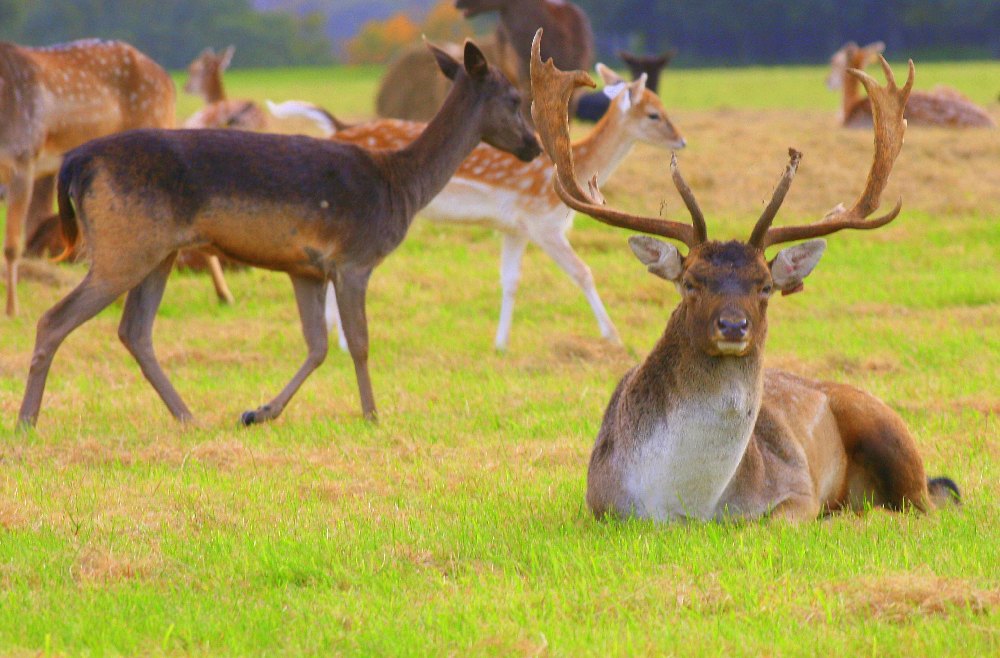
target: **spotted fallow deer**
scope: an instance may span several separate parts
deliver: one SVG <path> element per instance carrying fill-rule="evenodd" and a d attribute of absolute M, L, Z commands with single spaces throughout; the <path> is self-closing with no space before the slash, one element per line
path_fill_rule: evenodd
<path fill-rule="evenodd" d="M 643 56 L 633 55 L 624 51 L 619 51 L 619 57 L 625 62 L 631 73 L 633 80 L 638 80 L 641 76 L 646 75 L 646 86 L 653 94 L 658 93 L 658 85 L 662 71 L 676 54 L 675 49 L 658 56 Z M 584 93 L 579 96 L 575 106 L 575 117 L 580 120 L 595 122 L 601 118 L 610 106 L 610 94 L 607 87 L 600 91 Z"/>
<path fill-rule="evenodd" d="M 836 52 L 830 59 L 831 67 L 826 82 L 830 90 L 842 90 L 842 122 L 845 127 L 856 128 L 868 128 L 872 126 L 872 109 L 870 99 L 861 95 L 861 82 L 849 73 L 850 69 L 864 70 L 867 66 L 879 60 L 885 47 L 884 42 L 874 42 L 861 48 L 855 42 L 849 42 Z M 973 103 L 959 92 L 948 87 L 940 86 L 931 91 L 913 90 L 904 110 L 904 117 L 910 126 L 983 127 L 995 127 L 996 123 L 986 110 Z"/>
<path fill-rule="evenodd" d="M 332 280 L 337 291 L 365 418 L 375 419 L 376 409 L 368 368 L 368 338 L 365 298 L 371 272 L 401 243 L 416 212 L 441 190 L 467 155 L 482 139 L 527 161 L 540 154 L 540 146 L 519 112 L 520 93 L 484 59 L 474 43 L 465 43 L 464 66 L 439 49 L 433 49 L 443 72 L 455 82 L 442 109 L 413 143 L 400 150 L 377 152 L 326 139 L 229 130 L 137 130 L 93 141 L 67 154 L 58 178 L 58 202 L 64 230 L 72 240 L 82 227 L 90 250 L 91 268 L 80 285 L 41 317 L 24 396 L 19 413 L 19 427 L 36 424 L 47 374 L 57 348 L 69 333 L 127 291 L 119 336 L 174 417 L 184 422 L 193 416 L 156 361 L 151 340 L 152 326 L 176 252 L 185 247 L 206 247 L 250 265 L 290 274 L 309 355 L 284 389 L 272 401 L 242 415 L 245 426 L 276 418 L 311 372 L 321 364 L 327 354 L 327 333 L 322 312 L 326 281 Z"/>
<path fill-rule="evenodd" d="M 6 184 L 8 207 L 4 250 L 7 288 L 6 312 L 10 317 L 17 313 L 17 275 L 22 246 L 25 217 L 32 202 L 32 188 L 36 179 L 42 183 L 57 171 L 64 152 L 93 138 L 136 127 L 170 127 L 174 120 L 174 88 L 172 80 L 160 66 L 130 45 L 114 41 L 85 40 L 44 48 L 31 48 L 0 41 L 0 183 Z M 41 214 L 46 203 L 51 212 L 51 196 L 35 204 Z"/>
<path fill-rule="evenodd" d="M 218 53 L 208 47 L 188 66 L 188 78 L 183 89 L 188 93 L 201 96 L 207 104 L 183 122 L 184 128 L 228 128 L 257 131 L 267 130 L 268 124 L 268 115 L 256 102 L 250 100 L 228 99 L 223 86 L 222 74 L 230 66 L 235 49 L 233 45 Z"/>
<path fill-rule="evenodd" d="M 673 181 L 691 215 L 693 224 L 628 214 L 606 207 L 594 181 L 587 192 L 578 184 L 568 138 L 567 105 L 572 88 L 591 81 L 583 72 L 564 73 L 538 57 L 537 36 L 532 62 L 535 122 L 547 153 L 557 165 L 554 185 L 566 204 L 601 221 L 683 242 L 689 249 L 685 257 L 672 245 L 642 235 L 630 238 L 631 249 L 650 272 L 673 283 L 683 296 L 657 345 L 642 364 L 627 372 L 611 396 L 590 460 L 586 499 L 595 516 L 634 516 L 658 520 L 778 517 L 792 520 L 813 518 L 825 510 L 858 509 L 869 503 L 895 509 L 911 507 L 924 511 L 958 494 L 954 483 L 944 478 L 928 482 L 914 441 L 900 417 L 874 396 L 844 384 L 814 381 L 762 366 L 768 302 L 775 291 L 796 292 L 822 255 L 826 242 L 814 239 L 782 250 L 769 262 L 764 255 L 769 246 L 850 229 L 877 229 L 898 216 L 902 202 L 881 218 L 865 220 L 879 205 L 879 198 L 901 146 L 906 123 L 901 114 L 913 82 L 912 61 L 906 85 L 898 89 L 889 66 L 882 61 L 888 82 L 883 88 L 863 72 L 853 71 L 869 91 L 875 111 L 875 156 L 864 191 L 850 210 L 838 206 L 820 222 L 803 226 L 771 227 L 802 156 L 792 149 L 789 165 L 747 242 L 708 240 L 704 217 L 672 158 Z"/>
<path fill-rule="evenodd" d="M 559 200 L 551 186 L 552 162 L 543 156 L 529 163 L 482 143 L 465 159 L 444 189 L 419 214 L 434 222 L 488 226 L 503 234 L 500 273 L 502 292 L 500 316 L 495 339 L 496 349 L 505 349 L 508 345 L 523 254 L 529 241 L 535 243 L 559 265 L 582 290 L 596 318 L 602 337 L 619 343 L 618 334 L 598 294 L 590 268 L 576 254 L 565 235 L 572 224 L 574 212 Z M 597 66 L 607 88 L 615 91 L 611 108 L 589 134 L 571 146 L 581 176 L 607 180 L 637 141 L 665 149 L 682 149 L 686 142 L 668 116 L 660 99 L 646 88 L 646 77 L 628 84 L 614 72 L 601 64 Z M 279 116 L 305 116 L 317 122 L 337 140 L 377 149 L 399 148 L 413 140 L 424 128 L 424 124 L 394 120 L 379 120 L 339 129 L 332 122 L 337 120 L 320 108 L 294 100 L 271 108 Z M 340 328 L 332 289 L 328 297 L 328 324 Z M 341 329 L 341 347 L 346 346 Z"/>

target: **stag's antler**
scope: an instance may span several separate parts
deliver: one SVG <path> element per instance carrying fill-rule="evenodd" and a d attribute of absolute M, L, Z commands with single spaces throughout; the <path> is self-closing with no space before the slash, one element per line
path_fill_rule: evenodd
<path fill-rule="evenodd" d="M 873 112 L 875 153 L 864 191 L 849 211 L 840 205 L 818 222 L 807 225 L 772 228 L 770 225 L 777 210 L 773 199 L 757 223 L 748 243 L 763 249 L 771 245 L 825 235 L 846 229 L 875 229 L 889 223 L 899 214 L 902 204 L 901 198 L 892 211 L 881 217 L 868 221 L 864 219 L 878 208 L 880 196 L 886 185 L 894 162 L 902 146 L 906 125 L 903 112 L 914 82 L 914 65 L 910 59 L 908 78 L 902 89 L 898 88 L 892 71 L 885 59 L 879 56 L 887 81 L 885 86 L 881 86 L 869 75 L 857 69 L 848 69 L 849 73 L 860 80 L 867 90 Z M 792 153 L 792 159 L 774 198 L 783 197 L 799 159 Z"/>
<path fill-rule="evenodd" d="M 532 115 L 544 148 L 555 165 L 554 187 L 558 195 L 568 206 L 603 222 L 617 227 L 635 230 L 681 241 L 691 247 L 707 240 L 707 233 L 704 218 L 690 190 L 681 177 L 676 164 L 676 158 L 672 158 L 671 167 L 673 180 L 692 216 L 693 226 L 660 218 L 638 216 L 607 208 L 597 186 L 596 176 L 589 181 L 590 192 L 585 192 L 576 180 L 568 125 L 568 107 L 571 94 L 577 86 L 596 86 L 589 76 L 583 71 L 562 72 L 556 68 L 551 58 L 543 64 L 540 55 L 540 41 L 543 30 L 539 29 L 533 39 L 530 66 L 533 102 Z"/>

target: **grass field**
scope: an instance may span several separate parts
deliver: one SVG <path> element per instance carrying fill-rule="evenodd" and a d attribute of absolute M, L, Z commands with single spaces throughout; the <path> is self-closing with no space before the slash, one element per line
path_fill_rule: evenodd
<path fill-rule="evenodd" d="M 272 397 L 305 356 L 288 278 L 256 269 L 228 274 L 238 304 L 219 308 L 207 278 L 186 272 L 173 275 L 156 325 L 155 342 L 161 362 L 199 420 L 191 427 L 176 425 L 115 336 L 121 306 L 113 306 L 70 336 L 55 359 L 36 433 L 13 435 L 38 317 L 72 287 L 86 268 L 31 265 L 21 288 L 23 314 L 0 323 L 0 655 L 665 655 L 998 655 L 1000 640 L 1000 131 L 910 130 L 886 199 L 905 198 L 897 222 L 873 234 L 837 234 L 803 294 L 774 300 L 767 362 L 805 375 L 853 383 L 879 395 L 901 413 L 916 435 L 930 475 L 949 474 L 964 488 L 965 506 L 925 516 L 873 512 L 796 525 L 597 523 L 583 504 L 586 464 L 605 404 L 620 375 L 648 353 L 678 296 L 631 257 L 623 233 L 579 217 L 570 239 L 589 266 L 626 347 L 605 346 L 580 291 L 538 249 L 527 251 L 509 352 L 491 349 L 499 303 L 497 235 L 416 222 L 409 238 L 373 276 L 369 297 L 372 372 L 382 420 L 376 427 L 361 421 L 351 359 L 335 349 L 278 420 L 266 426 L 237 430 L 238 414 Z M 823 69 L 667 71 L 662 96 L 691 145 L 680 154 L 682 168 L 708 217 L 711 236 L 746 238 L 794 144 L 806 156 L 778 222 L 807 221 L 858 192 L 870 158 L 870 134 L 836 128 L 837 97 L 823 88 Z M 228 79 L 230 96 L 311 99 L 353 120 L 370 113 L 377 70 L 330 69 L 280 72 L 233 72 Z M 611 204 L 684 219 L 683 207 L 669 185 L 665 153 L 640 146 L 605 188 Z M 918 88 L 947 80 L 999 115 L 1000 63 L 918 66 Z M 181 117 L 199 104 L 183 97 Z"/>

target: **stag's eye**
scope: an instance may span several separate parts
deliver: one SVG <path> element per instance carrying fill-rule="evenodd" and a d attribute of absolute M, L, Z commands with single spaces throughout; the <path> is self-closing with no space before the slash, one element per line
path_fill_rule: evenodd
<path fill-rule="evenodd" d="M 693 282 L 689 281 L 685 281 L 683 285 L 686 293 L 692 293 L 696 291 L 697 287 Z"/>
<path fill-rule="evenodd" d="M 769 296 L 772 292 L 773 288 L 773 286 L 769 284 L 768 285 L 764 285 L 761 289 L 761 295 L 765 296 Z"/>
<path fill-rule="evenodd" d="M 658 121 L 660 119 L 660 115 L 657 113 L 651 113 L 647 114 L 648 118 L 654 121 Z"/>

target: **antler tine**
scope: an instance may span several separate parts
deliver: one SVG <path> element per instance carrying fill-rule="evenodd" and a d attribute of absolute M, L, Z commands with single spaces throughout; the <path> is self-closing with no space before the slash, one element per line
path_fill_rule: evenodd
<path fill-rule="evenodd" d="M 707 241 L 707 227 L 704 216 L 691 190 L 684 180 L 679 170 L 676 154 L 676 152 L 671 152 L 671 164 L 670 164 L 673 182 L 684 202 L 692 218 L 692 225 L 694 237 L 698 243 Z"/>
<path fill-rule="evenodd" d="M 898 87 L 891 69 L 885 59 L 880 56 L 881 64 L 887 80 L 884 86 L 878 84 L 870 75 L 855 69 L 848 69 L 849 73 L 858 79 L 865 87 L 871 101 L 874 129 L 874 155 L 863 192 L 849 211 L 839 206 L 818 222 L 801 226 L 770 228 L 763 237 L 762 248 L 775 244 L 825 235 L 846 229 L 875 229 L 891 222 L 900 212 L 902 204 L 901 198 L 891 212 L 872 220 L 865 219 L 879 207 L 881 194 L 884 190 L 895 160 L 901 150 L 907 125 L 903 113 L 914 83 L 915 71 L 912 59 L 908 64 L 908 79 L 902 88 Z"/>
<path fill-rule="evenodd" d="M 748 243 L 750 245 L 763 248 L 764 240 L 779 209 L 789 189 L 803 154 L 793 148 L 789 148 L 790 159 L 783 175 L 773 193 L 770 202 L 765 208 L 755 225 Z"/>
<path fill-rule="evenodd" d="M 533 101 L 531 111 L 542 145 L 555 166 L 554 187 L 561 200 L 569 207 L 610 225 L 679 240 L 691 247 L 699 243 L 692 226 L 659 218 L 637 216 L 607 208 L 593 179 L 590 183 L 593 194 L 584 191 L 576 179 L 568 125 L 568 109 L 570 96 L 577 86 L 597 86 L 584 71 L 563 72 L 556 68 L 551 58 L 543 63 L 540 56 L 540 43 L 543 30 L 538 29 L 532 43 L 530 69 Z"/>

